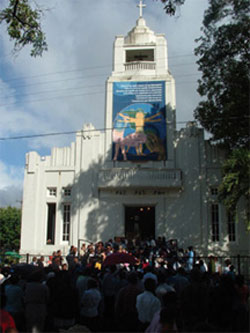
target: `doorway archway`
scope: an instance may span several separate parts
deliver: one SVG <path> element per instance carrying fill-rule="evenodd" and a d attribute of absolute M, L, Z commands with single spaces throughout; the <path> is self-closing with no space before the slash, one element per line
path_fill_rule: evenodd
<path fill-rule="evenodd" d="M 155 207 L 148 205 L 142 205 L 140 206 L 125 206 L 125 237 L 130 239 L 133 238 L 138 238 L 142 239 L 151 238 L 155 238 Z"/>

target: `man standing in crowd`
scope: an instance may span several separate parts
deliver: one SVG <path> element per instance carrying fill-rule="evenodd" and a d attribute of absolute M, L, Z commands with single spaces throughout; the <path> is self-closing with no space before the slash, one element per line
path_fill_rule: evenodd
<path fill-rule="evenodd" d="M 156 283 L 154 279 L 148 278 L 144 281 L 144 285 L 145 291 L 141 294 L 137 296 L 136 304 L 137 312 L 138 310 L 139 326 L 139 331 L 140 331 L 144 332 L 149 325 L 154 316 L 155 313 L 160 310 L 161 306 L 160 300 L 155 296 Z"/>

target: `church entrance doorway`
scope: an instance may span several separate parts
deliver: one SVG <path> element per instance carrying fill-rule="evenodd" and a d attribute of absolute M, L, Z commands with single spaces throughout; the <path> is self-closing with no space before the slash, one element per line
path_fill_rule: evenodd
<path fill-rule="evenodd" d="M 155 238 L 155 206 L 125 206 L 125 237 L 129 239 L 136 238 L 144 239 L 149 237 L 151 238 Z"/>

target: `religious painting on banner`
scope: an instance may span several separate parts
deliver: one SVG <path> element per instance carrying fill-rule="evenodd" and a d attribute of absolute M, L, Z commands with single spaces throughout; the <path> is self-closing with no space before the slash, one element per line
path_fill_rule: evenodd
<path fill-rule="evenodd" d="M 137 82 L 115 82 L 113 85 L 113 139 L 112 156 L 113 160 L 125 161 L 128 160 L 134 161 L 161 160 L 166 160 L 166 122 L 165 99 L 165 81 L 139 81 Z"/>

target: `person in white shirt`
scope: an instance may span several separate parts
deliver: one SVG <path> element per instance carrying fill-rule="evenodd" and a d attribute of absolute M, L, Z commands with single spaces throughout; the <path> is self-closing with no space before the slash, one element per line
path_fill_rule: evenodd
<path fill-rule="evenodd" d="M 136 303 L 136 307 L 138 314 L 138 318 L 140 322 L 139 332 L 140 331 L 145 331 L 145 330 L 152 320 L 155 313 L 160 310 L 161 306 L 160 300 L 154 295 L 154 292 L 156 287 L 156 283 L 154 279 L 148 278 L 144 281 L 144 285 L 145 291 L 141 294 L 137 296 Z"/>
<path fill-rule="evenodd" d="M 91 278 L 90 278 L 87 283 L 88 288 L 87 290 L 83 292 L 83 294 L 81 298 L 80 311 L 80 323 L 87 326 L 91 331 L 98 331 L 99 327 L 98 328 L 99 320 L 99 306 L 102 299 L 102 297 L 100 291 L 99 292 L 97 281 Z"/>

